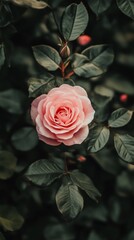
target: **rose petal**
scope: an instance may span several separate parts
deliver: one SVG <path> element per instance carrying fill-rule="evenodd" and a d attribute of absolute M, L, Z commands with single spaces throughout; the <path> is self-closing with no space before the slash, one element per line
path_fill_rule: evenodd
<path fill-rule="evenodd" d="M 36 117 L 36 120 L 37 132 L 42 135 L 48 138 L 52 138 L 55 139 L 56 138 L 55 135 L 56 134 L 54 134 L 45 127 L 42 122 L 39 115 Z"/>
<path fill-rule="evenodd" d="M 42 99 L 45 99 L 47 95 L 45 94 L 43 94 L 41 95 L 34 100 L 33 101 L 31 104 L 31 117 L 33 121 L 34 123 L 35 121 L 36 116 L 37 118 L 38 110 L 37 112 L 38 105 Z"/>
<path fill-rule="evenodd" d="M 38 134 L 40 140 L 44 142 L 49 145 L 56 146 L 57 146 L 61 144 L 61 142 L 56 141 L 58 140 L 50 139 L 48 138 L 43 136 L 40 134 Z"/>
<path fill-rule="evenodd" d="M 86 90 L 79 86 L 74 86 L 74 88 L 78 95 L 79 95 L 83 96 L 88 97 L 87 92 L 85 91 Z"/>
<path fill-rule="evenodd" d="M 83 123 L 84 126 L 89 124 L 93 120 L 95 112 L 93 108 L 89 99 L 85 97 L 81 97 L 81 99 L 83 107 L 83 111 L 85 115 L 84 124 Z"/>
<path fill-rule="evenodd" d="M 88 126 L 84 126 L 86 127 L 80 129 L 79 131 L 74 134 L 73 138 L 67 140 L 63 140 L 63 143 L 68 146 L 70 146 L 76 144 L 80 144 L 87 138 L 89 131 L 89 130 Z"/>

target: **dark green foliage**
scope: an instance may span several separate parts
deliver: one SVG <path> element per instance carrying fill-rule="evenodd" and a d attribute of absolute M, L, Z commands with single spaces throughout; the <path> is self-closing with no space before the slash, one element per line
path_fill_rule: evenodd
<path fill-rule="evenodd" d="M 10 152 L 6 151 L 0 151 L 0 179 L 6 180 L 6 179 L 10 178 L 13 174 L 16 168 L 16 164 L 17 160 L 15 156 Z"/>
<path fill-rule="evenodd" d="M 24 108 L 26 97 L 24 93 L 19 90 L 13 89 L 10 89 L 0 92 L 0 107 L 4 109 L 6 111 L 13 114 L 22 114 L 24 112 Z"/>
<path fill-rule="evenodd" d="M 3 65 L 5 60 L 4 47 L 3 45 L 0 45 L 0 69 L 1 69 Z"/>
<path fill-rule="evenodd" d="M 5 240 L 5 238 L 1 232 L 0 235 L 0 240 Z"/>
<path fill-rule="evenodd" d="M 92 0 L 88 0 L 89 6 L 92 10 L 97 16 L 101 14 L 109 8 L 111 4 L 112 0 L 106 1 L 108 0 L 95 0 L 97 1 Z"/>
<path fill-rule="evenodd" d="M 9 231 L 13 231 L 17 230 L 22 226 L 24 221 L 23 217 L 19 214 L 15 207 L 13 207 L 6 205 L 0 205 L 0 224 L 5 230 Z"/>
<path fill-rule="evenodd" d="M 15 149 L 22 151 L 28 151 L 34 148 L 38 143 L 38 139 L 37 134 L 34 128 L 30 127 L 24 127 L 20 129 L 16 131 L 15 131 L 11 138 L 12 144 L 13 145 Z M 27 138 L 27 142 L 26 140 Z"/>

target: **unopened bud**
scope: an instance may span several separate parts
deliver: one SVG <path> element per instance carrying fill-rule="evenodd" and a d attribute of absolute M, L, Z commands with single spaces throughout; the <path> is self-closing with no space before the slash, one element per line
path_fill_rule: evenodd
<path fill-rule="evenodd" d="M 65 45 L 61 47 L 60 54 L 62 58 L 68 58 L 70 55 L 70 48 L 66 45 Z"/>

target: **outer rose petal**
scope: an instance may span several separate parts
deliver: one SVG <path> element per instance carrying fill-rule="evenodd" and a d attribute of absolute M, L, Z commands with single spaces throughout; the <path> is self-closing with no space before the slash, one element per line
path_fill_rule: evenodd
<path fill-rule="evenodd" d="M 37 130 L 39 133 L 40 134 L 48 138 L 56 139 L 55 138 L 55 134 L 54 134 L 47 129 L 43 124 L 41 120 L 39 114 L 36 119 Z"/>
<path fill-rule="evenodd" d="M 89 130 L 88 126 L 84 126 L 86 127 L 81 128 L 79 131 L 74 134 L 73 138 L 66 140 L 63 141 L 64 144 L 68 146 L 70 146 L 76 144 L 80 144 L 87 138 L 89 131 Z"/>
<path fill-rule="evenodd" d="M 42 95 L 38 97 L 34 100 L 33 101 L 31 105 L 31 117 L 34 123 L 36 118 L 37 117 L 38 111 L 37 112 L 38 104 L 39 104 L 41 100 L 45 99 L 47 95 L 46 94 L 42 94 Z"/>
<path fill-rule="evenodd" d="M 87 125 L 93 120 L 95 112 L 93 108 L 89 99 L 84 97 L 81 98 L 81 99 L 83 107 L 84 115 L 85 113 L 85 118 L 84 125 Z"/>
<path fill-rule="evenodd" d="M 56 140 L 48 138 L 40 134 L 38 134 L 40 140 L 44 142 L 49 145 L 56 146 L 60 145 L 62 143 L 60 142 L 59 142 Z"/>
<path fill-rule="evenodd" d="M 87 92 L 85 91 L 86 90 L 79 86 L 74 86 L 75 91 L 80 95 L 83 96 L 88 97 Z"/>

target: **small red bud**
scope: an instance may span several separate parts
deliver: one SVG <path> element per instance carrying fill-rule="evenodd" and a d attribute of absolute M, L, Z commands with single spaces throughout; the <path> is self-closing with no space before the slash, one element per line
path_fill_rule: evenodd
<path fill-rule="evenodd" d="M 86 45 L 92 41 L 90 40 L 92 40 L 90 36 L 86 35 L 82 35 L 80 36 L 79 36 L 77 40 L 79 45 L 83 46 Z"/>
<path fill-rule="evenodd" d="M 83 162 L 87 160 L 86 159 L 83 155 L 79 155 L 77 158 L 77 159 L 79 162 Z"/>
<path fill-rule="evenodd" d="M 120 101 L 125 103 L 125 101 L 126 103 L 128 99 L 128 95 L 126 94 L 121 94 L 120 97 Z"/>

